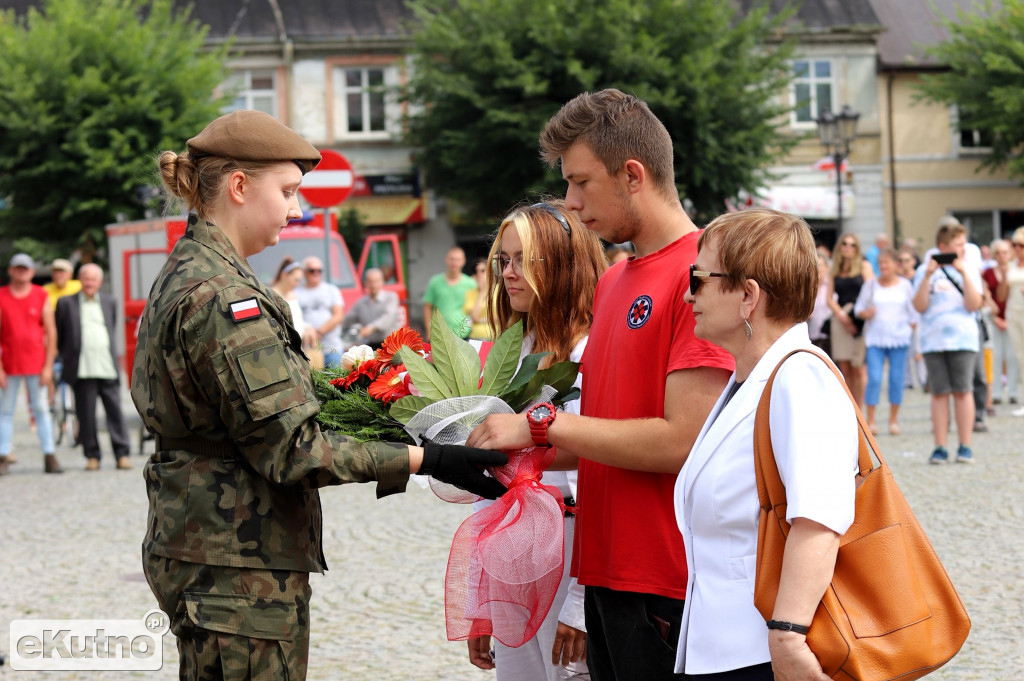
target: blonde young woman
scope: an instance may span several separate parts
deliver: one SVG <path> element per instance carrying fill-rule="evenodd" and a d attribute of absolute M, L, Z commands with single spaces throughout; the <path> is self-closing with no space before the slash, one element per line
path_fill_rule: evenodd
<path fill-rule="evenodd" d="M 830 331 L 832 358 L 837 364 L 857 402 L 863 410 L 866 382 L 865 355 L 865 341 L 861 332 L 862 324 L 856 319 L 853 309 L 862 286 L 875 276 L 869 262 L 863 257 L 859 241 L 855 235 L 847 233 L 841 236 L 834 251 L 828 291 L 828 303 L 833 315 Z"/>
<path fill-rule="evenodd" d="M 592 320 L 595 287 L 607 264 L 598 237 L 584 227 L 575 213 L 566 210 L 560 199 L 513 210 L 502 222 L 490 254 L 491 267 L 487 274 L 488 320 L 494 338 L 521 319 L 524 329 L 521 358 L 531 353 L 550 352 L 541 367 L 565 360 L 581 361 Z M 498 681 L 554 681 L 569 673 L 574 678 L 589 678 L 585 662 L 586 640 L 583 607 L 583 588 L 568 576 L 575 521 L 571 515 L 565 519 L 565 568 L 550 612 L 534 638 L 517 648 L 509 648 L 493 640 L 494 656 L 490 654 L 492 642 L 489 636 L 468 640 L 470 662 L 481 669 L 496 669 Z M 576 471 L 547 471 L 542 483 L 559 487 L 570 506 L 576 494 Z M 579 414 L 579 399 L 565 404 L 565 411 Z"/>

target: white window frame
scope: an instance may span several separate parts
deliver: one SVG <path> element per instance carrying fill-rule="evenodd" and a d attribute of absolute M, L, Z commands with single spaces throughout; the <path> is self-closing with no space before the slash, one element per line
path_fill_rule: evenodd
<path fill-rule="evenodd" d="M 396 94 L 399 72 L 396 66 L 391 64 L 336 64 L 333 68 L 335 99 L 334 135 L 336 139 L 356 139 L 363 140 L 390 139 L 399 126 L 400 112 Z M 383 87 L 384 128 L 380 130 L 369 130 L 370 120 L 370 108 L 372 88 Z M 360 99 L 363 130 L 353 131 L 348 130 L 349 111 L 348 100 L 351 94 L 360 94 Z M 382 71 L 382 85 L 372 87 L 369 83 L 369 71 Z M 350 86 L 347 82 L 347 71 L 359 71 L 361 75 L 359 86 Z"/>
<path fill-rule="evenodd" d="M 272 111 L 267 112 L 263 109 L 259 109 L 277 118 L 278 113 L 277 80 L 277 70 L 273 68 L 260 69 L 254 68 L 252 69 L 240 69 L 234 72 L 227 82 L 229 86 L 242 85 L 235 95 L 235 100 L 225 108 L 225 112 L 240 110 L 255 110 L 254 101 L 257 97 L 265 98 L 270 97 Z M 253 88 L 253 79 L 270 77 L 272 85 L 268 88 Z"/>
<path fill-rule="evenodd" d="M 836 100 L 838 89 L 837 62 L 833 59 L 812 57 L 808 56 L 791 60 L 791 69 L 794 74 L 789 90 L 791 103 L 793 108 L 790 114 L 790 123 L 793 128 L 800 129 L 813 129 L 817 126 L 815 120 L 801 121 L 797 119 L 797 100 L 796 89 L 798 84 L 808 84 L 810 93 L 810 107 L 812 116 L 821 110 L 817 98 L 817 84 L 828 83 L 830 87 L 830 100 L 827 104 L 827 108 L 833 112 L 837 112 Z M 822 62 L 828 63 L 830 76 L 826 78 L 815 76 L 815 65 Z M 795 74 L 795 66 L 797 62 L 808 62 L 808 76 L 798 78 Z"/>

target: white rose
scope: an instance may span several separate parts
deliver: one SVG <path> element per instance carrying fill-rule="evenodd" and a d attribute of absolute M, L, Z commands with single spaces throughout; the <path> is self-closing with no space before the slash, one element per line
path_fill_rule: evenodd
<path fill-rule="evenodd" d="M 342 368 L 348 371 L 352 370 L 359 364 L 364 361 L 370 360 L 374 358 L 374 351 L 369 345 L 358 345 L 350 348 L 342 355 L 341 362 Z"/>

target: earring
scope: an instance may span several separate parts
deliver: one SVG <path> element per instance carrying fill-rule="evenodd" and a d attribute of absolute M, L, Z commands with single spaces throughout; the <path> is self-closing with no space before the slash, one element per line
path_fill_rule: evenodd
<path fill-rule="evenodd" d="M 752 331 L 753 333 L 752 327 L 747 319 L 744 319 L 743 322 L 745 335 L 747 340 L 751 340 L 752 336 Z"/>

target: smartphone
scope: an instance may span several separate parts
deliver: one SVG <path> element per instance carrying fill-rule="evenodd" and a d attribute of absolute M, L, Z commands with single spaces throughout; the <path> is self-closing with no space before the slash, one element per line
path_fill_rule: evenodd
<path fill-rule="evenodd" d="M 957 253 L 935 253 L 930 257 L 940 265 L 948 265 L 952 264 L 957 257 Z"/>

